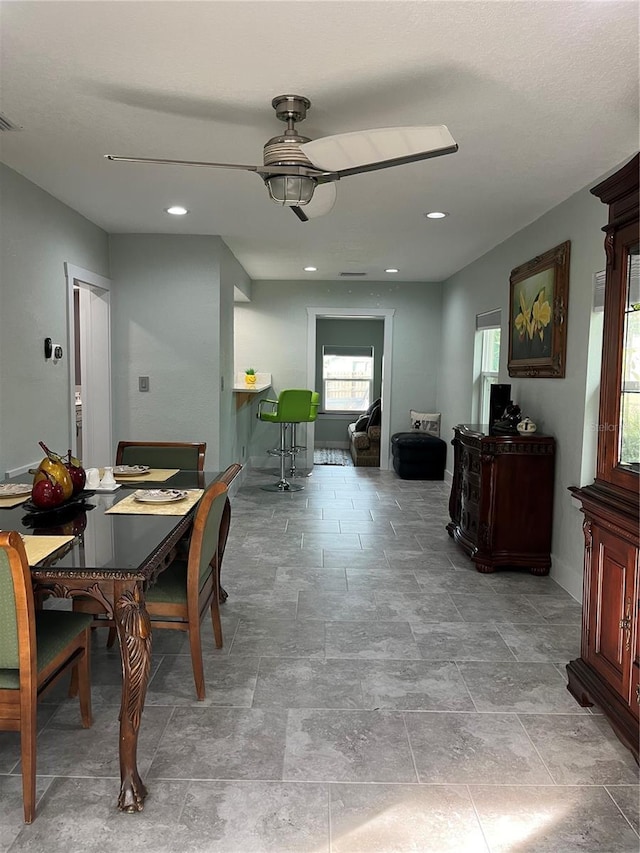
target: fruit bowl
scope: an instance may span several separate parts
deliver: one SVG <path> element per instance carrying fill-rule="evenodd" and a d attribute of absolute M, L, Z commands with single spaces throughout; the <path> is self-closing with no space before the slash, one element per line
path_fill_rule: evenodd
<path fill-rule="evenodd" d="M 22 508 L 26 510 L 27 515 L 33 516 L 52 515 L 64 512 L 71 508 L 77 508 L 84 505 L 86 509 L 85 501 L 94 495 L 94 490 L 84 490 L 60 504 L 54 507 L 49 507 L 45 508 L 39 507 L 30 499 L 26 501 L 22 504 Z"/>

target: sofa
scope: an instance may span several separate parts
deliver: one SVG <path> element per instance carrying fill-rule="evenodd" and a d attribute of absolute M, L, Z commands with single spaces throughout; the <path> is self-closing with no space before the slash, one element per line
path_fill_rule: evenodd
<path fill-rule="evenodd" d="M 349 447 L 351 456 L 355 467 L 361 466 L 378 467 L 380 463 L 380 446 L 381 426 L 371 426 L 364 430 L 356 430 L 356 423 L 348 424 Z"/>
<path fill-rule="evenodd" d="M 372 403 L 368 410 L 355 422 L 348 425 L 349 450 L 355 467 L 378 467 L 380 462 L 381 412 L 381 402 L 379 398 Z"/>

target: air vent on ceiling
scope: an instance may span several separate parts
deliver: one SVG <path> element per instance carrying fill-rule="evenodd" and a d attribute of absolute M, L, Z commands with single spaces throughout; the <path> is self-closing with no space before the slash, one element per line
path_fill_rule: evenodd
<path fill-rule="evenodd" d="M 344 271 L 338 274 L 342 277 L 362 277 L 367 275 L 367 273 L 365 272 L 356 272 Z"/>
<path fill-rule="evenodd" d="M 20 126 L 14 124 L 8 119 L 4 115 L 0 114 L 0 132 L 9 131 L 18 131 L 22 129 Z"/>

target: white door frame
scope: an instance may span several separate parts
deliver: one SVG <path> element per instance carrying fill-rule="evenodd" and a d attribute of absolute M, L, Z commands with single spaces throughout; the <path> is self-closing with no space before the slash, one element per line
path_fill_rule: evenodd
<path fill-rule="evenodd" d="M 381 398 L 382 402 L 380 468 L 387 471 L 390 467 L 390 426 L 392 351 L 394 309 L 368 308 L 339 308 L 307 307 L 308 322 L 307 345 L 307 387 L 314 388 L 316 380 L 316 319 L 366 318 L 384 320 L 384 333 Z M 315 425 L 314 422 L 307 424 L 307 458 L 306 465 L 310 470 L 313 466 Z"/>
<path fill-rule="evenodd" d="M 65 272 L 67 280 L 67 321 L 69 362 L 69 446 L 76 452 L 75 385 L 75 364 L 74 287 L 80 288 L 80 342 L 82 373 L 82 383 L 83 465 L 96 467 L 110 463 L 113 452 L 112 431 L 110 325 L 110 297 L 111 281 L 103 276 L 65 262 Z"/>

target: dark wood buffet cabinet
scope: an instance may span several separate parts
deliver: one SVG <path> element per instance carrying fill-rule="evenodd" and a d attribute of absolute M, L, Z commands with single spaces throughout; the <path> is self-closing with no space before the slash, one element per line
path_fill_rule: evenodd
<path fill-rule="evenodd" d="M 582 706 L 597 703 L 607 716 L 618 736 L 639 760 L 640 636 L 638 625 L 640 600 L 639 555 L 640 390 L 640 265 L 638 215 L 639 159 L 637 154 L 627 165 L 591 190 L 609 209 L 608 223 L 605 227 L 606 273 L 604 321 L 596 474 L 593 484 L 569 489 L 582 503 L 584 539 L 583 621 L 580 657 L 567 665 L 568 688 Z"/>
<path fill-rule="evenodd" d="M 450 522 L 446 527 L 449 533 L 475 563 L 478 572 L 489 573 L 500 567 L 522 567 L 537 575 L 548 575 L 551 563 L 550 555 L 553 505 L 555 442 L 553 437 L 539 434 L 504 436 L 490 436 L 486 426 L 459 425 L 454 428 L 454 467 L 449 506 Z"/>

